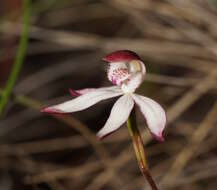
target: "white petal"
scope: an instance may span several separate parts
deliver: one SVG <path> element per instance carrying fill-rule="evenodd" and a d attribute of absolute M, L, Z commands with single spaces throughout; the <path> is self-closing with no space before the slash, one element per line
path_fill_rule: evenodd
<path fill-rule="evenodd" d="M 135 92 L 135 90 L 139 87 L 143 80 L 143 76 L 141 72 L 138 72 L 134 74 L 129 78 L 127 79 L 129 80 L 121 85 L 122 90 L 126 93 L 131 93 Z"/>
<path fill-rule="evenodd" d="M 146 97 L 134 94 L 133 97 L 133 98 L 138 105 L 146 120 L 148 127 L 153 135 L 157 138 L 157 139 L 162 141 L 163 139 L 162 133 L 165 127 L 166 121 L 166 115 L 164 110 L 158 103 L 151 99 Z"/>
<path fill-rule="evenodd" d="M 121 95 L 123 94 L 121 90 L 116 88 L 115 89 L 111 88 L 112 89 L 98 89 L 94 91 L 89 92 L 78 97 L 72 100 L 53 106 L 43 109 L 42 112 L 55 113 L 67 113 L 79 111 L 83 110 L 93 105 L 102 100 L 103 100 Z"/>
<path fill-rule="evenodd" d="M 119 128 L 128 118 L 132 109 L 133 109 L 134 103 L 133 99 L 132 99 L 131 95 L 127 94 L 125 94 L 117 100 L 112 109 L 109 117 L 106 123 L 102 129 L 98 132 L 97 136 L 100 138 L 101 138 L 113 132 Z"/>

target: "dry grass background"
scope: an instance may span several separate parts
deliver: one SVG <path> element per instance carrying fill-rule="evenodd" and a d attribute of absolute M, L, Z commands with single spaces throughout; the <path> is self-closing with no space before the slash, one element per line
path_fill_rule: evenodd
<path fill-rule="evenodd" d="M 37 0 L 32 2 L 31 22 L 27 55 L 19 77 L 0 123 L 0 167 L 1 171 L 0 180 L 0 189 L 8 190 L 13 189 L 35 189 L 39 190 L 48 189 L 56 190 L 81 189 L 89 190 L 106 189 L 150 189 L 139 172 L 127 128 L 123 127 L 118 131 L 102 141 L 98 141 L 95 136 L 96 131 L 100 129 L 108 116 L 109 112 L 114 101 L 103 102 L 85 111 L 65 116 L 50 116 L 41 114 L 38 110 L 45 105 L 59 102 L 69 99 L 68 88 L 79 89 L 85 87 L 97 87 L 110 85 L 106 78 L 105 69 L 101 59 L 106 53 L 120 49 L 130 49 L 140 54 L 146 64 L 148 72 L 146 80 L 140 89 L 140 93 L 151 97 L 160 102 L 167 111 L 168 122 L 165 134 L 165 143 L 158 143 L 152 139 L 145 126 L 144 120 L 138 111 L 140 128 L 143 132 L 145 144 L 151 171 L 160 189 L 213 190 L 217 189 L 217 98 L 217 63 L 217 6 L 215 0 L 107 0 L 103 1 L 95 0 L 61 1 L 51 0 L 47 1 Z M 13 63 L 21 30 L 19 22 L 21 13 L 20 8 L 22 1 L 3 1 L 0 32 L 1 54 L 0 59 L 1 93 Z"/>

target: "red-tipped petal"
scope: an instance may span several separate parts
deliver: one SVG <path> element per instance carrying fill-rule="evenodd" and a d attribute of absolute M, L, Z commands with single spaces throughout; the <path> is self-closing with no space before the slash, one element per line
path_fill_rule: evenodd
<path fill-rule="evenodd" d="M 151 99 L 140 95 L 134 94 L 133 97 L 136 103 L 139 107 L 146 120 L 147 125 L 150 131 L 155 138 L 160 141 L 163 141 L 163 136 L 162 136 L 166 123 L 166 114 L 164 110 L 158 103 Z"/>
<path fill-rule="evenodd" d="M 39 111 L 42 113 L 57 114 L 61 114 L 65 113 L 60 110 L 50 107 L 47 107 L 42 109 Z"/>
<path fill-rule="evenodd" d="M 108 89 L 111 89 L 109 90 L 95 90 L 88 93 L 83 94 L 80 96 L 71 100 L 64 102 L 60 104 L 48 107 L 49 108 L 42 109 L 42 112 L 51 113 L 70 113 L 80 111 L 90 107 L 91 106 L 103 100 L 118 96 L 122 95 L 124 93 L 119 89 L 117 89 L 113 87 Z"/>
<path fill-rule="evenodd" d="M 110 134 L 120 128 L 122 124 L 124 124 L 127 120 L 134 105 L 134 102 L 131 96 L 127 94 L 125 95 L 124 95 L 117 100 L 112 109 L 109 117 L 104 126 L 97 134 L 98 138 L 102 138 L 107 135 Z"/>
<path fill-rule="evenodd" d="M 113 62 L 129 61 L 136 60 L 141 60 L 141 59 L 135 52 L 128 50 L 118 50 L 120 51 L 116 51 L 109 54 L 103 58 L 103 60 L 110 63 Z"/>

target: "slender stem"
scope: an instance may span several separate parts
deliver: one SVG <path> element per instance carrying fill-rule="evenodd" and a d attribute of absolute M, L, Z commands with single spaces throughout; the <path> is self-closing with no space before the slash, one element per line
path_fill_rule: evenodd
<path fill-rule="evenodd" d="M 129 118 L 128 119 L 127 124 L 129 132 L 133 142 L 133 145 L 138 163 L 140 169 L 143 176 L 145 176 L 152 189 L 153 190 L 158 190 L 158 189 L 149 171 L 146 159 L 146 157 L 143 142 L 138 128 L 137 126 L 135 110 L 134 108 Z"/>
<path fill-rule="evenodd" d="M 12 91 L 14 86 L 23 64 L 25 56 L 28 43 L 29 24 L 30 16 L 30 0 L 24 0 L 24 13 L 22 23 L 23 23 L 22 28 L 22 32 L 20 41 L 17 54 L 16 57 L 15 62 L 8 80 L 5 88 L 1 96 L 0 105 L 0 115 L 1 115 L 7 103 Z"/>

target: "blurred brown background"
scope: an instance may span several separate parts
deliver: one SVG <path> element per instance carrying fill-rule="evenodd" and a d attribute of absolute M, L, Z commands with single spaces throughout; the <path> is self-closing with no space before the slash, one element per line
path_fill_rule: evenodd
<path fill-rule="evenodd" d="M 102 127 L 108 116 L 115 100 L 104 101 L 84 111 L 64 116 L 52 116 L 41 114 L 39 110 L 43 106 L 61 102 L 71 98 L 68 92 L 69 88 L 78 89 L 88 87 L 98 87 L 111 85 L 106 78 L 106 65 L 100 60 L 104 55 L 116 50 L 127 49 L 137 52 L 142 58 L 146 64 L 147 72 L 146 79 L 138 93 L 152 98 L 159 102 L 167 111 L 168 122 L 165 134 L 165 142 L 159 143 L 152 139 L 145 125 L 144 119 L 138 111 L 138 121 L 144 136 L 145 146 L 152 175 L 161 189 L 192 190 L 217 190 L 217 184 L 217 90 L 217 0 L 103 0 L 31 0 L 29 43 L 21 71 L 0 120 L 0 190 L 23 190 L 27 189 L 46 190 L 67 190 L 71 189 L 82 190 L 111 190 L 121 189 L 125 190 L 150 189 L 139 171 L 128 132 L 125 126 L 102 141 L 98 141 L 95 136 L 96 132 Z M 0 8 L 0 73 L 1 95 L 6 84 L 16 57 L 22 29 L 21 18 L 25 12 L 23 0 L 2 0 Z"/>

